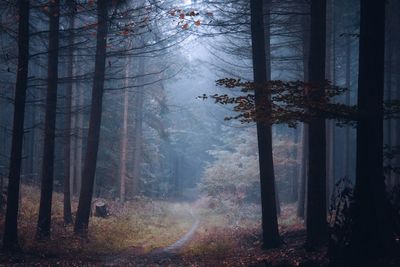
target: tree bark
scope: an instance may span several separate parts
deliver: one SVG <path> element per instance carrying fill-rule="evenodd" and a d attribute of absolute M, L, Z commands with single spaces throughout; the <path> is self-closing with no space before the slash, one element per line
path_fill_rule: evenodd
<path fill-rule="evenodd" d="M 22 151 L 24 130 L 24 118 L 27 84 L 29 53 L 29 0 L 18 0 L 18 14 L 19 18 L 18 25 L 18 60 L 16 84 L 14 108 L 13 131 L 10 160 L 9 177 L 7 201 L 7 206 L 4 229 L 3 244 L 3 249 L 5 250 L 12 251 L 19 250 L 17 224 L 19 203 L 20 181 L 22 155 Z"/>
<path fill-rule="evenodd" d="M 105 71 L 106 55 L 107 33 L 108 28 L 107 21 L 108 1 L 104 0 L 99 0 L 97 3 L 98 20 L 97 33 L 95 68 L 92 92 L 92 96 L 87 146 L 84 165 L 82 185 L 74 229 L 75 234 L 87 236 L 88 225 L 92 199 L 96 167 L 99 143 L 103 98 Z"/>
<path fill-rule="evenodd" d="M 257 125 L 257 132 L 259 155 L 260 181 L 261 185 L 262 220 L 263 240 L 263 248 L 274 248 L 280 245 L 280 240 L 277 221 L 277 214 L 274 171 L 272 149 L 272 137 L 271 126 L 266 120 L 270 112 L 270 95 L 266 92 L 265 87 L 267 81 L 270 74 L 270 65 L 267 64 L 266 49 L 269 45 L 266 46 L 265 38 L 269 36 L 269 27 L 265 31 L 263 13 L 264 9 L 262 4 L 266 3 L 270 5 L 270 1 L 256 0 L 250 0 L 251 18 L 251 28 L 252 44 L 253 64 L 254 82 L 256 87 L 255 90 Z M 269 20 L 269 11 L 265 19 Z"/>
<path fill-rule="evenodd" d="M 326 143 L 325 120 L 322 115 L 317 112 L 317 116 L 311 119 L 309 125 L 309 147 L 308 182 L 307 207 L 307 216 L 306 223 L 307 233 L 306 248 L 311 249 L 317 246 L 325 244 L 327 240 L 326 207 Z M 325 52 L 326 30 L 326 0 L 311 0 L 311 20 L 310 39 L 309 82 L 314 87 L 309 96 L 312 101 L 323 101 L 325 94 L 324 90 L 325 74 Z"/>
<path fill-rule="evenodd" d="M 48 59 L 48 66 L 47 89 L 46 102 L 45 125 L 42 169 L 41 192 L 38 223 L 37 228 L 36 238 L 41 239 L 50 237 L 51 217 L 52 193 L 53 189 L 54 169 L 55 134 L 57 98 L 58 74 L 59 25 L 60 0 L 49 1 L 49 36 Z"/>

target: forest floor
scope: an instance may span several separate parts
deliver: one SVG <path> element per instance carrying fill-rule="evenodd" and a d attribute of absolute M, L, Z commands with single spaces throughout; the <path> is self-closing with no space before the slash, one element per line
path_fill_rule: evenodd
<path fill-rule="evenodd" d="M 248 205 L 221 209 L 210 204 L 210 201 L 204 198 L 194 203 L 181 203 L 165 201 L 152 201 L 148 199 L 137 199 L 124 204 L 107 201 L 111 216 L 104 218 L 91 217 L 88 239 L 81 239 L 74 236 L 72 226 L 64 226 L 62 216 L 62 195 L 55 193 L 53 200 L 53 214 L 52 237 L 49 241 L 36 242 L 34 238 L 37 219 L 39 193 L 38 188 L 23 186 L 19 222 L 19 236 L 22 253 L 10 255 L 0 252 L 0 266 L 269 266 L 273 267 L 310 266 L 327 266 L 326 250 L 322 250 L 308 253 L 303 248 L 305 233 L 302 221 L 296 218 L 294 206 L 283 206 L 280 218 L 280 232 L 284 240 L 281 248 L 265 251 L 261 247 L 261 234 L 259 222 L 259 207 Z M 4 215 L 0 215 L 0 238 L 3 231 Z M 76 210 L 76 199 L 73 199 L 73 210 Z"/>

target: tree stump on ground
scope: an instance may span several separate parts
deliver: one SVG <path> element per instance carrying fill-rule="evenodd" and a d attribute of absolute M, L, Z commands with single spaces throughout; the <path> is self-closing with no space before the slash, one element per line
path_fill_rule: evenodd
<path fill-rule="evenodd" d="M 93 214 L 97 217 L 105 218 L 109 215 L 107 205 L 105 202 L 101 201 L 95 203 L 95 214 Z"/>

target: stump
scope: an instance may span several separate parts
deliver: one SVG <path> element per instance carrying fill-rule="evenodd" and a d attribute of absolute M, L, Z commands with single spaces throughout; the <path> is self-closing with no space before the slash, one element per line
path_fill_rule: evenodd
<path fill-rule="evenodd" d="M 98 217 L 105 218 L 109 215 L 108 212 L 107 204 L 104 202 L 100 201 L 96 203 L 95 204 L 95 216 Z"/>

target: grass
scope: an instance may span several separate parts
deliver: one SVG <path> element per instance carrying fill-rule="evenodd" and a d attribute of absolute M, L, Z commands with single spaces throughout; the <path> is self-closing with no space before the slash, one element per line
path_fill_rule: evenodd
<path fill-rule="evenodd" d="M 194 220 L 188 211 L 188 204 L 183 204 L 161 201 L 153 201 L 144 199 L 128 202 L 123 204 L 105 200 L 110 208 L 111 215 L 107 218 L 90 217 L 89 238 L 84 240 L 73 235 L 73 226 L 63 226 L 62 193 L 53 193 L 52 220 L 52 236 L 50 240 L 38 242 L 34 239 L 37 224 L 40 194 L 38 187 L 22 186 L 18 229 L 20 244 L 24 252 L 47 257 L 76 257 L 85 256 L 94 257 L 100 255 L 117 254 L 133 248 L 145 253 L 153 249 L 166 246 L 174 242 L 189 230 Z M 4 215 L 0 215 L 0 231 L 3 231 Z M 72 202 L 74 212 L 77 207 L 77 202 L 74 198 Z"/>

